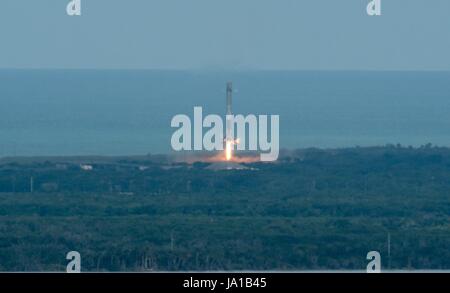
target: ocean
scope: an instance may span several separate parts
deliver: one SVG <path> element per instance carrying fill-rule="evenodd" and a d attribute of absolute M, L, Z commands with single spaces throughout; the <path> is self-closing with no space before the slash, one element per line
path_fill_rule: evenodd
<path fill-rule="evenodd" d="M 171 118 L 177 114 L 193 115 L 193 106 L 202 106 L 204 114 L 225 114 L 225 93 L 227 81 L 232 81 L 234 86 L 233 107 L 234 114 L 274 114 L 280 116 L 280 147 L 289 149 L 310 147 L 333 148 L 360 146 L 379 146 L 398 143 L 407 146 L 418 146 L 430 143 L 441 146 L 450 146 L 450 72 L 306 71 L 247 71 L 243 72 L 127 70 L 0 70 L 0 156 L 107 155 L 137 155 L 165 153 L 171 153 L 170 138 L 174 130 L 170 126 Z"/>

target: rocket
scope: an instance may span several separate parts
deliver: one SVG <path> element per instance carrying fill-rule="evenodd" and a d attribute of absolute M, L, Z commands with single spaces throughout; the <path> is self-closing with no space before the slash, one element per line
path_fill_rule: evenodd
<path fill-rule="evenodd" d="M 232 115 L 232 82 L 227 82 L 226 95 L 226 141 L 233 140 L 235 139 L 232 136 L 232 123 L 230 115 Z"/>
<path fill-rule="evenodd" d="M 227 85 L 227 91 L 226 101 L 227 111 L 227 115 L 232 115 L 232 82 L 228 82 Z"/>
<path fill-rule="evenodd" d="M 233 145 L 236 143 L 233 136 L 233 130 L 234 124 L 233 126 L 232 105 L 232 83 L 228 81 L 227 85 L 226 94 L 226 109 L 227 107 L 226 116 L 226 127 L 225 148 L 225 156 L 227 161 L 230 161 L 232 157 L 232 153 Z"/>

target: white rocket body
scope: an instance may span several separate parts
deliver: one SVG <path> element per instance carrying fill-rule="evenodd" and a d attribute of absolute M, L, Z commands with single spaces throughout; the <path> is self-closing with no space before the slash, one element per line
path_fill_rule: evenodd
<path fill-rule="evenodd" d="M 226 139 L 225 137 L 226 142 L 230 141 L 234 141 L 232 128 L 233 126 L 232 119 L 231 114 L 232 116 L 232 83 L 228 81 L 227 86 L 226 105 L 227 110 L 226 113 Z"/>

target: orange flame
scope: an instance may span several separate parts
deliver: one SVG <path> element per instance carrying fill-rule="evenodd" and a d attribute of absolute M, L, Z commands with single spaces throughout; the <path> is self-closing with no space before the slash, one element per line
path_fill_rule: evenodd
<path fill-rule="evenodd" d="M 229 161 L 231 160 L 232 156 L 232 141 L 228 140 L 226 142 L 226 147 L 225 152 L 226 160 Z"/>
<path fill-rule="evenodd" d="M 225 157 L 227 161 L 230 161 L 232 159 L 233 155 L 233 145 L 235 145 L 239 144 L 239 139 L 233 140 L 228 140 L 227 138 L 226 142 L 225 151 Z"/>

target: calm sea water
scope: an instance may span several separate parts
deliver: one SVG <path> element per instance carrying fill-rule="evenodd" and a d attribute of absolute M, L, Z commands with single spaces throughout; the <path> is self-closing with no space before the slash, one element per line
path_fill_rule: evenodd
<path fill-rule="evenodd" d="M 181 113 L 192 115 L 194 106 L 203 106 L 205 114 L 225 114 L 225 82 L 233 81 L 235 90 L 233 107 L 235 114 L 280 114 L 280 130 L 281 148 L 367 146 L 391 143 L 418 146 L 429 142 L 437 145 L 450 146 L 450 72 L 220 72 L 126 71 L 77 70 L 72 71 L 52 70 L 0 70 L 0 156 L 27 155 L 107 155 L 161 153 L 170 153 L 170 138 L 173 130 L 170 126 L 171 116 Z"/>

